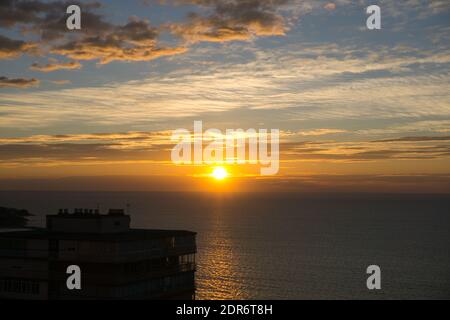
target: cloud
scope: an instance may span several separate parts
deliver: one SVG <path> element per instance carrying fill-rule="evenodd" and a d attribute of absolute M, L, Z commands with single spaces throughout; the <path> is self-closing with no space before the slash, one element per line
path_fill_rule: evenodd
<path fill-rule="evenodd" d="M 100 60 L 100 64 L 106 64 L 115 61 L 149 61 L 164 56 L 169 56 L 186 52 L 187 49 L 183 47 L 176 47 L 172 48 L 160 47 L 157 44 L 158 30 L 150 26 L 147 21 L 136 18 L 130 18 L 127 24 L 120 26 L 116 26 L 109 32 L 93 36 L 85 36 L 54 47 L 51 51 L 52 53 L 66 56 L 76 60 Z"/>
<path fill-rule="evenodd" d="M 389 141 L 298 141 L 299 136 L 283 132 L 282 137 L 288 139 L 281 144 L 281 174 L 274 179 L 246 179 L 250 181 L 269 184 L 270 188 L 284 185 L 296 190 L 303 184 L 310 192 L 312 187 L 332 185 L 341 191 L 350 185 L 361 192 L 363 186 L 370 186 L 374 189 L 387 191 L 386 186 L 394 184 L 403 191 L 405 186 L 440 187 L 450 182 L 445 165 L 450 157 L 450 148 L 448 137 L 417 137 L 417 139 L 393 139 Z M 192 167 L 175 167 L 170 160 L 170 151 L 175 144 L 170 140 L 171 131 L 151 131 L 149 132 L 137 132 L 47 135 L 39 135 L 20 137 L 0 138 L 0 172 L 8 173 L 17 182 L 17 176 L 11 173 L 13 168 L 18 169 L 22 177 L 37 176 L 54 176 L 93 175 L 124 174 L 133 175 L 144 172 L 149 176 L 165 175 L 189 176 L 194 172 Z M 248 167 L 240 167 L 233 169 L 237 176 L 233 181 L 245 178 Z M 330 175 L 303 175 L 313 168 L 312 172 L 334 172 Z M 336 168 L 346 167 L 346 175 Z M 358 177 L 358 171 L 365 174 Z M 437 169 L 437 163 L 443 164 Z"/>
<path fill-rule="evenodd" d="M 372 136 L 389 135 L 400 135 L 417 134 L 421 134 L 440 133 L 438 134 L 450 133 L 450 120 L 432 120 L 414 121 L 414 120 L 406 123 L 390 125 L 382 128 L 365 129 L 356 131 L 357 134 Z"/>
<path fill-rule="evenodd" d="M 192 0 L 180 1 L 198 5 L 208 8 L 209 12 L 206 16 L 196 13 L 190 13 L 188 23 L 180 24 L 171 24 L 170 29 L 173 33 L 183 38 L 187 41 L 193 43 L 201 41 L 216 42 L 220 42 L 241 40 L 247 40 L 257 36 L 281 36 L 286 34 L 287 28 L 284 17 L 276 11 L 279 7 L 289 2 L 288 0 Z"/>
<path fill-rule="evenodd" d="M 450 141 L 450 136 L 417 136 L 415 137 L 405 137 L 392 139 L 378 140 L 375 142 L 414 142 L 433 141 Z"/>
<path fill-rule="evenodd" d="M 0 3 L 0 27 L 7 28 L 19 27 L 22 32 L 31 32 L 40 36 L 40 50 L 51 47 L 51 52 L 80 60 L 99 60 L 103 64 L 115 61 L 145 61 L 186 52 L 187 48 L 177 45 L 167 48 L 158 45 L 159 32 L 167 26 L 150 27 L 145 21 L 134 18 L 126 25 L 116 25 L 105 20 L 104 15 L 95 12 L 104 5 L 96 1 L 59 1 L 5 0 Z M 305 0 L 175 0 L 171 1 L 159 1 L 165 3 L 193 5 L 196 10 L 188 16 L 188 21 L 168 24 L 169 29 L 188 43 L 195 43 L 200 41 L 217 42 L 248 40 L 257 37 L 285 35 L 299 16 L 324 7 L 329 10 L 334 10 L 336 5 L 356 7 L 350 0 L 337 0 L 332 2 Z M 401 15 L 412 11 L 430 14 L 442 13 L 449 9 L 448 1 L 424 1 L 412 0 L 399 3 L 392 1 L 383 1 L 382 5 L 392 16 Z M 79 4 L 83 11 L 83 29 L 68 35 L 65 24 L 67 16 L 64 9 L 71 4 Z M 21 52 L 30 52 L 19 47 L 30 44 L 9 42 L 10 49 L 0 53 L 0 57 L 14 57 Z M 368 2 L 361 0 L 357 6 L 366 6 Z"/>
<path fill-rule="evenodd" d="M 4 36 L 0 35 L 0 59 L 4 59 L 15 58 L 19 56 L 24 53 L 36 53 L 36 44 L 32 43 L 28 43 L 24 41 L 20 40 L 14 40 Z"/>
<path fill-rule="evenodd" d="M 73 143 L 79 144 L 86 143 L 117 144 L 137 145 L 141 142 L 148 147 L 151 144 L 166 144 L 170 139 L 171 131 L 153 131 L 149 132 L 135 132 L 103 133 L 81 134 L 71 134 L 49 135 L 37 135 L 21 137 L 0 138 L 0 145 L 11 144 L 28 144 L 32 143 L 45 144 L 66 144 Z"/>
<path fill-rule="evenodd" d="M 0 88 L 7 88 L 5 87 L 14 88 L 26 88 L 35 86 L 39 85 L 39 80 L 38 80 L 34 78 L 30 79 L 20 78 L 10 78 L 2 76 L 0 76 Z"/>
<path fill-rule="evenodd" d="M 170 151 L 174 144 L 171 140 L 172 131 L 151 131 L 147 132 L 134 132 L 91 134 L 39 135 L 24 137 L 0 138 L 0 160 L 3 164 L 30 161 L 43 163 L 58 161 L 72 162 L 124 161 L 129 162 L 146 160 L 170 162 Z M 298 139 L 303 136 L 293 135 L 288 132 L 282 132 L 281 155 L 281 162 L 339 162 L 344 163 L 369 162 L 387 160 L 393 161 L 410 160 L 422 160 L 445 159 L 450 157 L 450 136 L 433 136 L 398 138 L 375 141 L 302 141 Z"/>
<path fill-rule="evenodd" d="M 450 145 L 448 142 L 450 138 L 445 136 L 431 136 L 429 137 L 419 137 L 397 138 L 375 141 L 309 141 L 291 142 L 282 147 L 285 160 L 298 161 L 323 161 L 348 163 L 361 162 L 369 162 L 387 160 L 422 160 L 445 159 L 450 157 Z"/>
<path fill-rule="evenodd" d="M 39 14 L 45 11 L 51 10 L 53 4 L 48 4 L 43 2 L 37 1 L 3 0 L 0 4 L 0 27 L 13 27 L 17 24 L 21 24 L 34 23 L 42 19 Z"/>
<path fill-rule="evenodd" d="M 0 5 L 0 27 L 7 28 L 12 28 L 16 26 L 21 26 L 23 31 L 30 31 L 40 35 L 43 41 L 48 41 L 64 37 L 67 31 L 66 24 L 66 8 L 70 5 L 78 5 L 82 8 L 83 14 L 83 33 L 90 33 L 99 32 L 110 27 L 109 23 L 103 21 L 102 17 L 90 11 L 101 7 L 100 2 L 60 1 L 19 0 L 3 0 Z"/>
<path fill-rule="evenodd" d="M 302 136 L 317 136 L 329 135 L 345 133 L 349 132 L 347 130 L 337 129 L 330 129 L 320 128 L 322 129 L 317 129 L 305 131 L 300 131 L 296 133 L 297 135 Z"/>
<path fill-rule="evenodd" d="M 69 80 L 51 80 L 51 83 L 58 85 L 64 85 L 69 84 L 72 82 Z"/>
<path fill-rule="evenodd" d="M 69 3 L 58 3 L 52 9 L 45 17 L 45 18 L 36 23 L 24 28 L 25 30 L 39 35 L 44 43 L 48 43 L 57 40 L 66 38 L 67 34 L 66 19 L 67 21 L 66 9 L 69 5 Z M 79 36 L 97 35 L 112 31 L 114 29 L 114 25 L 104 20 L 103 16 L 92 11 L 102 6 L 98 3 L 87 3 L 79 4 L 82 10 L 82 28 L 75 33 Z M 77 4 L 70 2 L 70 5 Z"/>
<path fill-rule="evenodd" d="M 73 61 L 65 63 L 61 62 L 53 61 L 53 63 L 50 63 L 45 65 L 41 65 L 37 63 L 33 63 L 31 67 L 31 69 L 35 71 L 46 72 L 51 72 L 59 70 L 71 70 L 80 69 L 82 66 L 79 62 Z"/>
<path fill-rule="evenodd" d="M 449 11 L 450 9 L 450 5 L 448 1 L 446 0 L 432 0 L 434 1 L 429 1 L 428 7 L 434 14 L 438 14 Z"/>
<path fill-rule="evenodd" d="M 330 3 L 332 2 L 328 3 L 324 6 L 324 10 L 325 9 L 329 11 L 334 11 L 336 8 L 336 4 L 334 3 Z"/>
<path fill-rule="evenodd" d="M 187 54 L 171 62 L 174 71 L 150 73 L 145 79 L 120 83 L 112 81 L 100 87 L 83 87 L 23 93 L 19 96 L 14 94 L 2 94 L 1 104 L 3 113 L 0 119 L 0 127 L 51 127 L 63 125 L 94 125 L 104 130 L 110 130 L 113 125 L 137 125 L 146 130 L 155 122 L 193 117 L 209 118 L 220 112 L 224 116 L 239 113 L 239 118 L 254 127 L 255 114 L 270 115 L 260 121 L 270 123 L 277 119 L 284 121 L 284 125 L 305 121 L 349 121 L 375 119 L 383 123 L 383 119 L 418 121 L 424 119 L 447 119 L 450 115 L 448 105 L 449 93 L 447 84 L 450 78 L 444 71 L 450 62 L 450 54 L 446 51 L 429 52 L 426 57 L 402 47 L 400 57 L 396 48 L 360 48 L 332 45 L 313 45 L 302 43 L 285 47 L 256 50 L 247 44 L 236 44 L 225 50 L 221 48 L 194 48 Z M 238 63 L 232 59 L 228 59 L 245 49 L 252 58 Z M 214 56 L 219 54 L 226 56 L 224 60 L 203 64 L 205 55 Z M 318 128 L 334 128 L 334 124 L 327 122 Z M 439 126 L 433 125 L 428 127 L 445 130 L 446 123 Z M 411 72 L 419 68 L 420 73 Z"/>
<path fill-rule="evenodd" d="M 47 166 L 77 164 L 97 164 L 106 162 L 113 163 L 134 163 L 149 161 L 170 162 L 170 150 L 172 146 L 171 138 L 171 132 L 165 131 L 155 131 L 153 132 L 135 132 L 92 134 L 43 135 L 38 135 L 25 137 L 5 138 L 0 138 L 0 166 L 33 165 Z"/>
<path fill-rule="evenodd" d="M 68 57 L 77 60 L 99 60 L 102 65 L 115 61 L 148 61 L 161 57 L 184 53 L 187 49 L 183 47 L 167 47 L 158 45 L 159 28 L 151 27 L 147 21 L 132 16 L 125 25 L 116 25 L 105 21 L 103 16 L 93 11 L 101 7 L 100 2 L 75 2 L 57 1 L 49 2 L 22 0 L 9 0 L 0 4 L 0 27 L 9 28 L 20 26 L 22 32 L 40 35 L 40 45 L 42 50 L 48 50 L 52 53 Z M 20 41 L 15 41 L 2 37 L 0 41 L 0 57 L 14 57 L 32 48 L 25 48 L 31 45 Z M 66 7 L 72 4 L 78 4 L 82 9 L 82 29 L 76 32 L 68 33 L 66 26 Z M 62 69 L 72 69 L 79 66 L 74 64 L 70 65 L 60 65 L 50 64 L 46 66 L 33 65 L 35 70 L 46 72 Z"/>

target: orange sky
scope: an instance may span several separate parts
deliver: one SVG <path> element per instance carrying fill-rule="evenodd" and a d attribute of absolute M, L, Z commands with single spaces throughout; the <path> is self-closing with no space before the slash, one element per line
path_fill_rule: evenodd
<path fill-rule="evenodd" d="M 77 32 L 66 32 L 63 1 L 55 0 L 52 6 L 38 5 L 27 8 L 7 2 L 0 12 L 0 189 L 80 189 L 218 191 L 293 191 L 314 190 L 396 192 L 450 192 L 450 75 L 449 6 L 427 1 L 383 1 L 382 30 L 369 31 L 366 26 L 368 0 L 356 1 L 289 0 L 283 1 L 237 1 L 231 0 L 164 2 L 140 1 L 100 1 L 102 6 L 85 6 L 82 11 L 90 17 Z M 194 121 L 202 121 L 205 129 L 276 129 L 280 131 L 280 170 L 275 177 L 259 177 L 260 165 L 227 166 L 230 177 L 219 183 L 209 176 L 215 166 L 178 166 L 171 162 L 170 152 L 174 145 L 170 138 L 172 131 L 182 127 L 191 132 Z"/>

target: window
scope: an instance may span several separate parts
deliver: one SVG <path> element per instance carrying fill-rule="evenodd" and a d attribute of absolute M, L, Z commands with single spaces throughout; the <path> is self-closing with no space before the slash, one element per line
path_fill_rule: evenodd
<path fill-rule="evenodd" d="M 3 292 L 15 293 L 26 294 L 32 294 L 37 295 L 40 291 L 40 287 L 39 283 L 32 281 L 23 280 L 7 279 L 4 279 L 0 280 L 0 291 Z"/>

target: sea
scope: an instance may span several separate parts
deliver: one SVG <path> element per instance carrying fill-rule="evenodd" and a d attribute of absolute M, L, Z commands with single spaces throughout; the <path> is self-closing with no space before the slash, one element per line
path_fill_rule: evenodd
<path fill-rule="evenodd" d="M 126 208 L 131 216 L 133 228 L 176 229 L 197 231 L 197 246 L 196 298 L 201 300 L 220 299 L 409 299 L 450 299 L 450 195 L 414 194 L 262 193 L 167 193 L 145 192 L 47 192 L 1 191 L 0 206 L 26 209 L 34 215 L 29 222 L 33 226 L 45 226 L 45 214 L 55 214 L 59 208 L 99 208 L 105 212 L 110 208 Z M 381 268 L 381 290 L 369 290 L 366 283 L 369 276 L 367 269 L 371 264 Z"/>

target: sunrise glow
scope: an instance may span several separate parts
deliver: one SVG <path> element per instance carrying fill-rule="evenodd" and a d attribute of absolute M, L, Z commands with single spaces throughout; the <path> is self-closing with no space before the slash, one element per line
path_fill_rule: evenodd
<path fill-rule="evenodd" d="M 223 180 L 227 178 L 228 177 L 228 173 L 226 169 L 222 167 L 216 167 L 211 175 L 214 179 L 219 180 Z"/>

